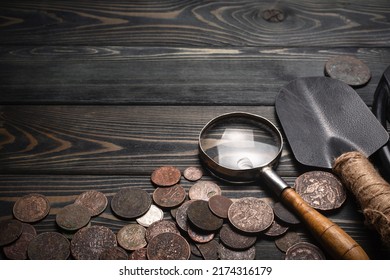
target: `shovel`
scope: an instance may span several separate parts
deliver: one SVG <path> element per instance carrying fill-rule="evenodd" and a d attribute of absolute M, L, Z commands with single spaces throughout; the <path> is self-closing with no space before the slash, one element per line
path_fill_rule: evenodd
<path fill-rule="evenodd" d="M 332 168 L 355 196 L 363 210 L 367 222 L 374 226 L 380 234 L 383 241 L 390 242 L 390 187 L 387 182 L 383 180 L 367 158 L 387 143 L 389 136 L 387 132 L 361 99 L 354 89 L 342 82 L 331 78 L 323 77 L 309 77 L 307 78 L 299 78 L 282 87 L 275 101 L 275 106 L 277 114 L 294 155 L 298 162 L 305 165 L 322 168 Z"/>

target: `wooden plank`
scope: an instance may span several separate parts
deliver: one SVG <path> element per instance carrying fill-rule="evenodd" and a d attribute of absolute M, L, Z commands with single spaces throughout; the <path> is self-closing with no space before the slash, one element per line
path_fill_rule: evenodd
<path fill-rule="evenodd" d="M 88 190 L 97 190 L 103 192 L 111 202 L 112 197 L 119 189 L 126 187 L 141 188 L 152 194 L 155 188 L 150 181 L 150 176 L 96 176 L 74 175 L 70 176 L 52 175 L 0 175 L 0 202 L 1 220 L 12 218 L 12 206 L 19 197 L 33 192 L 43 194 L 48 197 L 51 205 L 51 210 L 48 217 L 34 225 L 39 233 L 58 230 L 55 223 L 55 216 L 62 207 L 72 203 L 79 194 Z M 364 225 L 362 214 L 357 211 L 357 207 L 352 199 L 347 199 L 346 203 L 338 211 L 323 213 L 337 223 L 361 245 L 373 259 L 385 259 L 390 257 L 390 251 L 386 250 L 380 246 L 378 236 Z M 233 199 L 248 196 L 260 197 L 271 203 L 276 201 L 274 197 L 265 187 L 251 184 L 240 186 L 230 184 L 205 176 L 202 180 L 216 182 L 221 188 L 223 194 Z M 256 245 L 256 259 L 283 259 L 283 254 L 274 246 L 274 238 L 267 238 L 259 233 Z M 122 226 L 134 221 L 126 221 L 116 217 L 108 206 L 104 212 L 97 217 L 92 218 L 92 225 L 103 225 L 109 227 L 116 233 Z M 303 240 L 316 243 L 303 227 L 299 225 L 291 229 L 297 231 Z M 194 184 L 182 178 L 181 183 L 188 193 L 189 188 Z M 164 212 L 164 219 L 172 219 L 170 213 L 167 208 Z M 285 180 L 291 184 L 295 178 L 289 177 Z"/>
<path fill-rule="evenodd" d="M 337 55 L 349 55 L 356 56 L 367 64 L 372 73 L 372 80 L 365 86 L 356 90 L 367 104 L 371 105 L 376 86 L 383 72 L 390 63 L 390 48 L 384 48 L 256 48 L 152 48 L 80 46 L 35 46 L 28 47 L 0 47 L 0 62 L 6 71 L 0 71 L 0 104 L 114 104 L 183 105 L 273 105 L 276 95 L 282 86 L 295 78 L 311 76 L 324 76 L 324 62 Z"/>
<path fill-rule="evenodd" d="M 368 1 L 292 0 L 272 2 L 263 0 L 229 1 L 184 1 L 180 0 L 164 1 L 130 1 L 126 0 L 106 1 L 33 1 L 19 0 L 17 1 L 2 1 L 0 5 L 0 36 L 3 44 L 93 45 L 97 44 L 157 46 L 283 46 L 362 46 L 388 46 L 390 42 L 390 26 L 387 20 L 390 15 L 390 4 L 388 0 Z M 268 22 L 262 18 L 262 11 L 271 8 L 278 8 L 285 12 L 285 20 L 280 23 Z"/>

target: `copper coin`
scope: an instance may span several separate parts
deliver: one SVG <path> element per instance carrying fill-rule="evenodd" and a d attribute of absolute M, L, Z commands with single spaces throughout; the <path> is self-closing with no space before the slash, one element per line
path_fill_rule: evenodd
<path fill-rule="evenodd" d="M 283 252 L 286 252 L 288 248 L 297 243 L 301 241 L 301 239 L 299 235 L 295 232 L 293 231 L 289 231 L 281 237 L 275 240 L 275 244 L 277 248 Z"/>
<path fill-rule="evenodd" d="M 128 255 L 127 252 L 123 249 L 117 246 L 113 247 L 107 248 L 100 254 L 99 259 L 102 260 L 126 260 L 128 259 Z"/>
<path fill-rule="evenodd" d="M 129 256 L 129 260 L 147 260 L 147 248 L 141 248 L 132 252 Z"/>
<path fill-rule="evenodd" d="M 176 185 L 168 187 L 157 187 L 153 193 L 153 199 L 155 203 L 159 206 L 167 208 L 170 208 L 178 206 L 183 203 L 186 198 L 186 192 L 184 188 L 179 184 L 176 184 Z"/>
<path fill-rule="evenodd" d="M 173 233 L 169 232 L 165 232 L 158 235 L 151 239 L 147 247 L 147 258 L 150 260 L 188 260 L 190 257 L 190 247 L 188 243 L 185 238 L 180 235 Z"/>
<path fill-rule="evenodd" d="M 227 218 L 228 216 L 228 210 L 231 204 L 233 203 L 231 199 L 227 197 L 220 195 L 215 195 L 211 197 L 210 197 L 209 201 L 208 201 L 211 212 L 221 218 Z"/>
<path fill-rule="evenodd" d="M 11 243 L 17 240 L 22 233 L 23 228 L 23 224 L 19 221 L 17 220 L 12 219 L 8 220 L 5 220 L 0 222 L 0 246 L 3 246 Z"/>
<path fill-rule="evenodd" d="M 73 238 L 71 242 L 71 253 L 75 259 L 84 260 L 98 260 L 101 253 L 106 249 L 112 247 L 117 246 L 116 235 L 109 228 L 102 226 L 93 226 L 89 227 L 85 227 L 77 231 Z"/>
<path fill-rule="evenodd" d="M 13 209 L 13 213 L 15 218 L 23 222 L 31 223 L 36 222 L 43 219 L 49 214 L 50 208 L 50 204 L 48 200 L 44 195 L 38 194 L 28 194 L 18 199 L 15 203 Z"/>
<path fill-rule="evenodd" d="M 206 181 L 199 181 L 189 188 L 189 198 L 192 200 L 203 200 L 208 201 L 210 197 L 221 194 L 221 190 L 219 186 L 216 184 L 212 182 Z"/>
<path fill-rule="evenodd" d="M 22 233 L 17 240 L 12 243 L 8 245 L 3 247 L 3 251 L 5 255 L 8 259 L 17 260 L 23 260 L 27 259 L 27 251 L 29 243 L 35 238 L 37 234 L 35 229 L 32 225 L 25 223 L 23 223 L 22 228 Z"/>
<path fill-rule="evenodd" d="M 272 237 L 280 236 L 285 233 L 286 233 L 289 228 L 289 227 L 283 225 L 276 220 L 274 220 L 269 228 L 263 232 L 264 235 Z"/>
<path fill-rule="evenodd" d="M 218 258 L 218 253 L 219 243 L 214 239 L 210 241 L 211 242 L 200 244 L 196 244 L 202 256 L 205 260 L 217 260 Z"/>
<path fill-rule="evenodd" d="M 190 222 L 197 228 L 206 231 L 214 231 L 220 228 L 223 224 L 223 220 L 215 215 L 211 212 L 208 206 L 208 202 L 203 200 L 197 200 L 190 204 L 187 211 L 187 215 Z"/>
<path fill-rule="evenodd" d="M 145 214 L 135 220 L 139 223 L 139 224 L 145 227 L 149 227 L 154 222 L 162 220 L 164 215 L 163 211 L 161 209 L 154 205 L 151 205 L 149 209 Z"/>
<path fill-rule="evenodd" d="M 270 205 L 261 199 L 252 197 L 247 197 L 239 199 L 232 204 L 229 208 L 228 214 L 228 218 L 232 225 L 236 228 L 244 232 L 253 233 L 260 232 L 266 229 L 271 225 L 274 218 L 273 210 Z"/>
<path fill-rule="evenodd" d="M 177 227 L 175 223 L 169 220 L 162 220 L 152 223 L 146 230 L 145 237 L 147 242 L 148 242 L 154 237 L 159 234 L 166 232 L 177 233 L 175 234 L 180 234 L 180 232 Z"/>
<path fill-rule="evenodd" d="M 221 243 L 218 249 L 219 258 L 222 260 L 254 260 L 256 254 L 255 247 L 253 246 L 245 250 L 232 250 L 226 247 L 222 244 Z"/>
<path fill-rule="evenodd" d="M 55 232 L 46 232 L 38 235 L 29 243 L 28 250 L 28 255 L 29 259 L 34 260 L 65 260 L 69 258 L 70 252 L 70 243 L 66 237 L 59 233 Z"/>
<path fill-rule="evenodd" d="M 219 237 L 221 242 L 228 247 L 232 249 L 236 249 L 241 250 L 246 249 L 254 245 L 257 239 L 257 237 L 253 235 L 245 235 L 239 232 L 227 224 L 226 224 L 221 228 Z"/>
<path fill-rule="evenodd" d="M 64 207 L 57 213 L 56 218 L 56 222 L 58 226 L 65 230 L 66 230 L 70 231 L 79 229 L 87 225 L 91 219 L 90 212 L 87 208 L 81 205 L 73 204 L 71 204 Z"/>
<path fill-rule="evenodd" d="M 328 60 L 325 65 L 325 74 L 330 77 L 336 79 L 340 80 L 351 86 L 361 86 L 365 84 L 370 80 L 371 76 L 371 72 L 367 65 L 362 61 L 355 57 L 349 56 L 335 56 Z"/>
<path fill-rule="evenodd" d="M 179 227 L 180 228 L 184 231 L 187 231 L 188 229 L 188 218 L 187 214 L 189 206 L 195 201 L 193 200 L 189 200 L 182 204 L 178 209 L 176 213 L 176 221 Z"/>
<path fill-rule="evenodd" d="M 176 184 L 180 181 L 181 175 L 181 174 L 180 170 L 175 167 L 171 166 L 163 166 L 156 169 L 152 172 L 151 179 L 152 183 L 158 186 L 163 187 L 171 186 Z"/>
<path fill-rule="evenodd" d="M 94 190 L 90 190 L 82 193 L 77 197 L 74 203 L 74 204 L 79 205 L 81 205 L 85 207 L 90 211 L 90 215 L 92 216 L 96 216 L 102 213 L 106 208 L 108 204 L 108 200 L 105 194 L 102 193 Z"/>
<path fill-rule="evenodd" d="M 77 232 L 77 230 L 67 230 L 60 228 L 59 232 L 63 235 L 69 240 L 72 240 L 74 236 Z M 81 228 L 87 227 L 90 227 L 92 225 L 90 220 L 90 222 L 85 226 Z"/>
<path fill-rule="evenodd" d="M 146 229 L 142 226 L 138 224 L 128 224 L 121 228 L 117 234 L 117 238 L 119 245 L 123 248 L 127 250 L 136 250 L 145 247 L 147 244 L 145 237 Z"/>
<path fill-rule="evenodd" d="M 341 182 L 336 176 L 329 172 L 319 171 L 311 171 L 303 174 L 296 179 L 294 187 L 297 193 L 311 206 L 316 209 L 321 210 L 331 210 L 339 208 L 346 200 L 347 194 L 345 189 Z"/>
<path fill-rule="evenodd" d="M 300 220 L 299 219 L 295 214 L 285 207 L 282 203 L 278 202 L 274 204 L 273 209 L 275 216 L 276 216 L 282 221 L 286 223 L 291 225 L 295 225 L 300 224 Z"/>
<path fill-rule="evenodd" d="M 194 229 L 190 226 L 189 226 L 187 231 L 188 235 L 191 239 L 192 240 L 198 243 L 206 243 L 210 241 L 214 238 L 215 234 L 213 233 L 203 231 L 197 230 L 199 229 Z"/>
<path fill-rule="evenodd" d="M 321 250 L 316 246 L 310 243 L 304 242 L 300 242 L 295 244 L 288 248 L 285 258 L 287 260 L 325 260 L 325 256 Z"/>
<path fill-rule="evenodd" d="M 202 257 L 202 255 L 199 249 L 196 244 L 195 244 L 191 242 L 190 245 L 191 254 L 192 254 L 198 257 Z"/>
<path fill-rule="evenodd" d="M 186 168 L 183 173 L 184 178 L 188 180 L 189 181 L 196 181 L 201 179 L 203 175 L 203 170 L 197 167 L 192 166 L 187 168 Z"/>
<path fill-rule="evenodd" d="M 151 205 L 152 201 L 151 196 L 145 190 L 138 188 L 121 188 L 113 197 L 111 203 L 111 207 L 114 213 L 120 217 L 128 219 L 133 219 L 141 216 L 146 213 L 149 209 Z"/>

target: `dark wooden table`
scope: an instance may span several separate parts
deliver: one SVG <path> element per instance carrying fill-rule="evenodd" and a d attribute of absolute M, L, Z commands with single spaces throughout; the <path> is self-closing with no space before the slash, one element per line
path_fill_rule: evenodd
<path fill-rule="evenodd" d="M 372 106 L 373 94 L 383 71 L 390 63 L 390 2 L 386 0 L 364 1 L 307 0 L 275 1 L 191 1 L 187 0 L 153 1 L 136 1 L 124 0 L 104 1 L 48 0 L 38 1 L 15 0 L 0 2 L 0 216 L 1 220 L 11 218 L 14 201 L 25 194 L 36 192 L 47 195 L 52 207 L 48 217 L 34 226 L 40 232 L 57 230 L 54 216 L 64 206 L 73 202 L 77 195 L 86 190 L 99 190 L 111 198 L 122 187 L 140 187 L 152 193 L 154 189 L 150 181 L 151 172 L 159 166 L 172 165 L 184 170 L 187 166 L 199 166 L 197 138 L 202 126 L 213 117 L 225 112 L 242 111 L 264 115 L 280 127 L 274 108 L 274 98 L 282 86 L 296 77 L 324 76 L 324 62 L 336 55 L 352 55 L 364 61 L 372 71 L 372 80 L 365 86 L 356 90 L 368 106 Z M 361 212 L 350 194 L 346 203 L 340 210 L 325 214 L 359 242 L 372 259 L 390 259 L 390 252 L 383 247 L 376 233 L 366 227 Z M 252 185 L 237 186 L 218 181 L 207 173 L 202 180 L 212 180 L 221 186 L 223 194 L 232 198 L 250 196 L 275 198 L 264 186 Z M 288 183 L 293 184 L 296 177 L 310 169 L 300 165 L 294 160 L 287 142 L 277 171 Z M 283 254 L 275 247 L 273 239 L 259 238 L 256 247 L 256 259 L 283 259 Z M 128 222 L 114 217 L 109 206 L 104 213 L 92 220 L 92 224 L 108 226 L 116 232 Z M 267 21 L 261 16 L 264 10 L 277 8 L 284 12 L 284 20 L 276 23 Z M 297 227 L 302 239 L 312 241 L 303 227 Z M 188 190 L 192 183 L 182 179 L 183 186 Z M 171 219 L 167 211 L 164 218 Z"/>

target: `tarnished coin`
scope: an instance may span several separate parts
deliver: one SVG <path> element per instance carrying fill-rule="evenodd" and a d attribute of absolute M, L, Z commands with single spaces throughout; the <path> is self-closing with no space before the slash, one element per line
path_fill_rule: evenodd
<path fill-rule="evenodd" d="M 128 259 L 128 255 L 127 252 L 123 249 L 117 246 L 113 247 L 107 248 L 100 254 L 99 259 L 102 260 L 126 260 Z"/>
<path fill-rule="evenodd" d="M 183 173 L 184 178 L 188 180 L 189 181 L 196 181 L 201 179 L 203 175 L 203 170 L 197 167 L 192 166 L 187 168 L 186 168 Z"/>
<path fill-rule="evenodd" d="M 275 240 L 275 244 L 278 249 L 283 252 L 286 252 L 288 248 L 295 244 L 300 242 L 301 240 L 300 236 L 295 232 L 293 231 L 289 231 L 281 237 Z"/>
<path fill-rule="evenodd" d="M 159 234 L 166 232 L 177 233 L 175 234 L 180 234 L 180 232 L 177 227 L 175 223 L 169 220 L 160 220 L 162 221 L 157 221 L 150 225 L 146 230 L 145 237 L 147 242 L 148 242 L 154 237 Z"/>
<path fill-rule="evenodd" d="M 163 166 L 156 169 L 152 172 L 151 179 L 152 183 L 158 186 L 163 187 L 171 186 L 176 184 L 180 181 L 181 175 L 181 173 L 179 169 L 175 167 L 171 166 Z"/>
<path fill-rule="evenodd" d="M 85 227 L 77 231 L 73 238 L 71 242 L 71 252 L 74 258 L 80 260 L 98 260 L 101 253 L 106 249 L 112 247 L 117 246 L 116 235 L 112 231 L 112 230 L 104 226 L 92 226 L 90 227 Z"/>
<path fill-rule="evenodd" d="M 199 181 L 194 184 L 194 185 L 190 187 L 189 192 L 189 198 L 192 200 L 203 200 L 208 201 L 210 197 L 214 196 L 215 195 L 221 195 L 221 191 L 220 187 L 216 184 L 212 182 L 206 181 Z"/>
<path fill-rule="evenodd" d="M 269 227 L 274 219 L 274 214 L 272 209 L 270 205 L 263 200 L 259 198 L 251 197 L 247 197 L 236 200 L 229 208 L 228 213 L 228 218 L 232 225 L 236 228 L 244 232 L 253 233 L 259 232 L 263 231 Z"/>
<path fill-rule="evenodd" d="M 69 257 L 70 253 L 70 243 L 66 237 L 59 233 L 55 232 L 46 232 L 38 235 L 29 243 L 28 250 L 28 255 L 29 259 L 34 260 L 65 260 Z"/>
<path fill-rule="evenodd" d="M 139 224 L 145 227 L 149 227 L 154 222 L 162 220 L 164 215 L 163 211 L 161 209 L 154 205 L 151 205 L 149 209 L 145 214 L 135 220 L 139 223 Z"/>
<path fill-rule="evenodd" d="M 179 227 L 180 228 L 184 231 L 187 231 L 188 229 L 188 218 L 187 214 L 189 206 L 194 202 L 194 200 L 190 200 L 185 202 L 178 208 L 178 209 L 176 213 L 176 221 Z"/>
<path fill-rule="evenodd" d="M 254 260 L 256 251 L 255 252 L 255 247 L 253 246 L 245 250 L 239 250 L 241 251 L 236 250 L 232 250 L 228 248 L 222 244 L 220 244 L 218 248 L 218 254 L 220 259 L 223 260 Z"/>
<path fill-rule="evenodd" d="M 219 243 L 214 239 L 210 241 L 211 242 L 200 244 L 196 244 L 202 256 L 205 260 L 217 260 L 218 258 Z"/>
<path fill-rule="evenodd" d="M 285 233 L 286 233 L 289 228 L 288 226 L 285 226 L 280 223 L 275 219 L 272 223 L 270 227 L 262 233 L 264 234 L 264 235 L 272 237 L 280 236 Z"/>
<path fill-rule="evenodd" d="M 339 208 L 346 200 L 347 194 L 345 189 L 341 182 L 336 176 L 329 172 L 319 171 L 311 171 L 303 174 L 297 178 L 295 182 L 294 187 L 297 193 L 311 206 L 316 209 L 321 210 L 331 210 Z"/>
<path fill-rule="evenodd" d="M 128 219 L 132 219 L 137 218 L 146 213 L 149 209 L 151 205 L 152 201 L 151 196 L 145 190 L 138 188 L 132 188 L 123 188 L 118 191 L 113 197 L 111 201 L 111 207 L 114 213 L 120 217 Z"/>
<path fill-rule="evenodd" d="M 81 193 L 78 197 L 77 197 L 74 203 L 74 204 L 79 205 L 81 205 L 85 207 L 90 211 L 90 215 L 92 216 L 96 216 L 100 214 L 106 209 L 108 202 L 106 195 L 101 192 L 95 191 L 96 190 L 92 190 Z"/>
<path fill-rule="evenodd" d="M 76 230 L 81 228 L 87 225 L 91 219 L 90 212 L 87 208 L 81 205 L 73 204 L 71 204 L 64 207 L 57 213 L 56 217 L 56 221 L 57 225 L 63 229 L 70 231 Z"/>
<path fill-rule="evenodd" d="M 191 239 L 192 240 L 198 243 L 206 243 L 210 241 L 214 238 L 215 235 L 212 231 L 211 233 L 209 232 L 201 231 L 197 229 L 193 229 L 190 225 L 187 232 L 188 234 L 188 235 Z"/>
<path fill-rule="evenodd" d="M 199 249 L 196 245 L 196 244 L 192 242 L 188 244 L 190 244 L 191 255 L 192 253 L 193 255 L 198 257 L 202 257 L 202 255 Z"/>
<path fill-rule="evenodd" d="M 170 208 L 178 206 L 183 203 L 186 198 L 186 192 L 184 188 L 179 184 L 176 184 L 176 185 L 168 187 L 159 187 L 154 190 L 153 195 L 153 199 L 156 204 L 161 207 Z"/>
<path fill-rule="evenodd" d="M 254 245 L 257 239 L 258 238 L 254 235 L 245 235 L 239 232 L 227 224 L 226 224 L 221 228 L 219 238 L 220 236 L 220 241 L 225 245 L 230 248 L 233 249 L 241 250 L 246 249 Z"/>
<path fill-rule="evenodd" d="M 12 219 L 8 220 L 5 220 L 0 222 L 0 246 L 3 246 L 11 243 L 17 240 L 22 233 L 23 228 L 23 224 L 19 221 L 17 220 Z"/>
<path fill-rule="evenodd" d="M 150 260 L 188 260 L 190 257 L 190 247 L 188 243 L 185 238 L 180 235 L 173 233 L 169 232 L 165 232 L 158 235 L 151 239 L 147 247 L 147 258 Z"/>
<path fill-rule="evenodd" d="M 362 61 L 355 57 L 349 56 L 336 56 L 331 58 L 326 62 L 325 67 L 325 74 L 330 77 L 336 79 L 340 80 L 352 86 L 361 86 L 365 84 L 370 80 L 371 76 L 371 72 L 367 65 Z"/>
<path fill-rule="evenodd" d="M 5 255 L 8 259 L 17 260 L 23 260 L 27 259 L 27 250 L 30 242 L 35 238 L 37 234 L 35 228 L 31 225 L 23 222 L 22 227 L 22 233 L 17 240 L 10 244 L 3 247 L 3 251 Z"/>
<path fill-rule="evenodd" d="M 323 253 L 320 248 L 319 248 L 313 244 L 305 242 L 299 242 L 289 247 L 286 253 L 285 258 L 287 260 L 323 260 L 325 259 L 325 255 Z"/>
<path fill-rule="evenodd" d="M 228 210 L 231 204 L 233 203 L 231 199 L 227 197 L 220 195 L 215 195 L 211 197 L 210 197 L 209 201 L 208 201 L 211 212 L 221 218 L 227 218 L 228 216 Z"/>
<path fill-rule="evenodd" d="M 215 215 L 211 212 L 208 206 L 208 202 L 203 200 L 197 200 L 190 204 L 187 211 L 187 215 L 190 222 L 197 228 L 206 231 L 214 231 L 220 228 L 223 224 L 223 220 Z"/>
<path fill-rule="evenodd" d="M 147 260 L 147 248 L 141 248 L 132 252 L 129 256 L 129 260 Z"/>
<path fill-rule="evenodd" d="M 15 218 L 23 222 L 30 223 L 36 222 L 43 219 L 49 214 L 50 208 L 50 204 L 48 200 L 44 195 L 38 194 L 28 194 L 18 199 L 15 203 L 13 209 L 13 213 Z"/>
<path fill-rule="evenodd" d="M 300 220 L 299 219 L 295 214 L 285 207 L 282 203 L 278 202 L 274 204 L 273 209 L 275 216 L 285 223 L 292 225 L 295 225 L 300 224 Z"/>
<path fill-rule="evenodd" d="M 128 250 L 136 250 L 145 247 L 147 244 L 145 237 L 146 230 L 143 226 L 136 224 L 128 224 L 121 228 L 117 234 L 117 240 L 120 246 L 125 249 Z"/>

